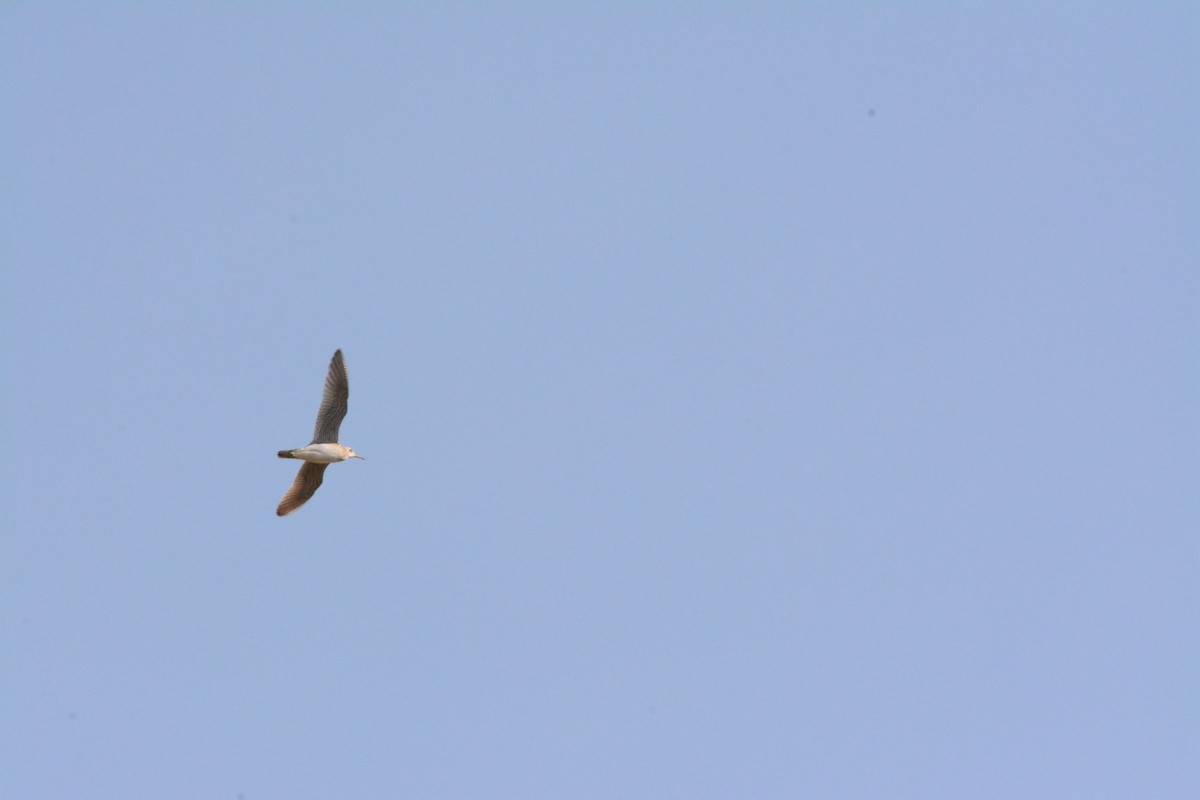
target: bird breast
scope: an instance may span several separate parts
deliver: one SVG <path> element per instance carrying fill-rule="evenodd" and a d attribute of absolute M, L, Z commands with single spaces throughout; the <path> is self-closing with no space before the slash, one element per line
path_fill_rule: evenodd
<path fill-rule="evenodd" d="M 342 445 L 334 443 L 315 443 L 292 451 L 294 457 L 311 463 L 330 464 L 346 460 L 349 456 L 350 450 Z"/>

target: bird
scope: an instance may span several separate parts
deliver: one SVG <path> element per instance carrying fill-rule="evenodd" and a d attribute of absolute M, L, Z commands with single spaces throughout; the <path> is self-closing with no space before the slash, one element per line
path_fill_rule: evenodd
<path fill-rule="evenodd" d="M 329 464 L 353 458 L 365 460 L 352 449 L 338 443 L 338 430 L 348 410 L 348 377 L 342 352 L 339 348 L 333 355 L 325 381 L 322 401 L 317 415 L 312 443 L 305 447 L 277 452 L 279 458 L 299 459 L 304 461 L 294 481 L 277 508 L 277 515 L 282 516 L 292 513 L 310 499 L 321 484 L 325 470 Z"/>

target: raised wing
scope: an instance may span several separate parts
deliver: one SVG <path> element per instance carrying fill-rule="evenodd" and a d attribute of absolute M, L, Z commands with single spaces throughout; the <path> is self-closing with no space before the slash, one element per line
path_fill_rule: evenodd
<path fill-rule="evenodd" d="M 348 375 L 345 367 L 341 350 L 337 349 L 331 361 L 324 386 L 323 399 L 319 409 L 315 425 L 313 443 L 337 443 L 340 424 L 348 411 Z"/>

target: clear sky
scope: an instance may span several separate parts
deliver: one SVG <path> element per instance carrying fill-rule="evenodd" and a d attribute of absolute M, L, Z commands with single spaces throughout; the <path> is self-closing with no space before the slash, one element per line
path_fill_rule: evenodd
<path fill-rule="evenodd" d="M 0 142 L 5 531 L 0 559 L 0 796 L 37 798 L 1180 798 L 1200 796 L 1200 313 L 1200 7 L 1184 2 L 1120 4 L 430 4 L 6 4 L 0 12 Z M 332 466 L 313 501 L 288 518 L 273 513 L 298 466 L 275 452 L 308 443 L 329 357 L 344 349 L 352 395 L 341 439 L 367 458 Z"/>

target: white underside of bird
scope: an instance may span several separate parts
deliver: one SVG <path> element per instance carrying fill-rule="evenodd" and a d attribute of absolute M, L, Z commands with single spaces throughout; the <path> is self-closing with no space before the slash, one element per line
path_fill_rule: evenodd
<path fill-rule="evenodd" d="M 289 451 L 287 457 L 303 460 L 310 463 L 327 464 L 335 463 L 354 458 L 363 458 L 347 447 L 336 443 L 315 443 Z"/>

